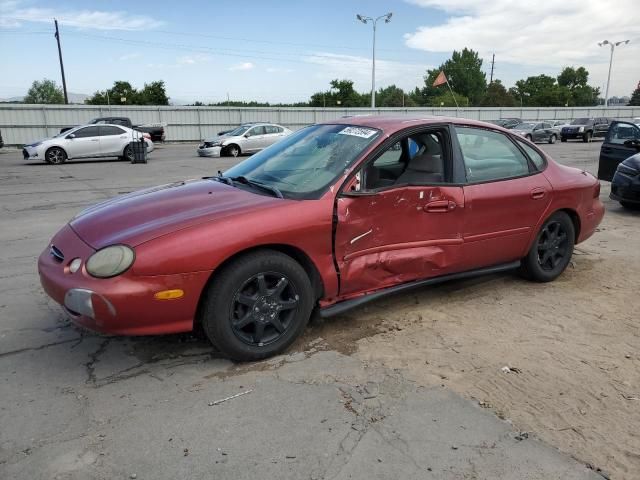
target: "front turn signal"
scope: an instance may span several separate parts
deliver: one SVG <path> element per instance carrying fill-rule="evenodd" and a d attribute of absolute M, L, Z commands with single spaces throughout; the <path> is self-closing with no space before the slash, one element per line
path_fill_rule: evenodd
<path fill-rule="evenodd" d="M 178 299 L 184 296 L 184 291 L 180 289 L 173 289 L 171 290 L 166 290 L 158 292 L 153 295 L 156 300 L 169 300 Z"/>

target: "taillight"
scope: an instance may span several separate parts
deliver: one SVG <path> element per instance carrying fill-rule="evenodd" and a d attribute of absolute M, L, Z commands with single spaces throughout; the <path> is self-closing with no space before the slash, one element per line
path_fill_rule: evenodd
<path fill-rule="evenodd" d="M 143 137 L 150 140 L 151 139 L 151 135 L 149 133 L 145 132 L 143 133 Z"/>
<path fill-rule="evenodd" d="M 594 192 L 593 198 L 599 198 L 601 189 L 601 185 L 599 181 L 595 183 Z"/>

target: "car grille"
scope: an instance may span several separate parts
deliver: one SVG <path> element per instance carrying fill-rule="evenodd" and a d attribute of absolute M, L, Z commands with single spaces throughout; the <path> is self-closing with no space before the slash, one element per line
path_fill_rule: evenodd
<path fill-rule="evenodd" d="M 204 142 L 203 147 L 204 148 L 210 148 L 214 146 L 215 145 L 211 142 Z"/>
<path fill-rule="evenodd" d="M 64 259 L 64 255 L 61 250 L 60 250 L 52 244 L 50 248 L 50 253 L 57 261 L 62 262 Z"/>

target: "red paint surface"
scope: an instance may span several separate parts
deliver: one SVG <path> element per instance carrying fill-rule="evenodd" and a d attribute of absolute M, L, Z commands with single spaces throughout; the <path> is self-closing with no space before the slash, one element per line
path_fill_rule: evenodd
<path fill-rule="evenodd" d="M 173 184 L 118 197 L 88 209 L 61 230 L 51 241 L 66 255 L 63 264 L 52 259 L 48 246 L 39 258 L 38 266 L 44 290 L 61 305 L 69 288 L 89 288 L 110 301 L 117 311 L 114 316 L 98 296 L 95 300 L 96 319 L 74 318 L 77 323 L 99 331 L 122 334 L 158 334 L 192 330 L 201 293 L 218 267 L 233 256 L 256 247 L 292 248 L 312 261 L 322 280 L 323 294 L 319 301 L 322 306 L 403 282 L 497 264 L 521 258 L 529 248 L 544 219 L 559 209 L 574 212 L 579 218 L 579 243 L 593 234 L 605 211 L 600 200 L 593 197 L 596 179 L 575 169 L 558 165 L 549 157 L 546 171 L 528 177 L 476 185 L 448 186 L 396 187 L 371 196 L 340 197 L 341 184 L 383 140 L 405 128 L 436 123 L 463 124 L 507 132 L 501 128 L 478 122 L 447 118 L 417 119 L 378 117 L 353 117 L 330 122 L 376 127 L 384 132 L 357 164 L 352 166 L 319 200 L 294 201 L 256 194 L 209 180 Z M 75 256 L 85 261 L 97 249 L 119 242 L 135 248 L 136 259 L 132 269 L 112 279 L 95 279 L 82 270 L 71 275 L 66 266 Z M 158 301 L 153 296 L 157 291 L 182 288 L 185 296 L 173 301 Z M 334 205 L 336 210 L 335 253 L 332 249 Z"/>

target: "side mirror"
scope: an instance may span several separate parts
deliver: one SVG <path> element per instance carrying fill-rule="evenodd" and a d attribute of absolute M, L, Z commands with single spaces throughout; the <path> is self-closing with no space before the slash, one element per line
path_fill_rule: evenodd
<path fill-rule="evenodd" d="M 71 133 L 73 134 L 69 134 L 66 138 L 68 139 L 72 139 L 76 138 L 75 134 Z"/>
<path fill-rule="evenodd" d="M 247 134 L 244 134 L 244 138 L 249 138 L 251 135 L 249 133 L 245 133 Z"/>

